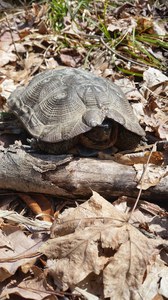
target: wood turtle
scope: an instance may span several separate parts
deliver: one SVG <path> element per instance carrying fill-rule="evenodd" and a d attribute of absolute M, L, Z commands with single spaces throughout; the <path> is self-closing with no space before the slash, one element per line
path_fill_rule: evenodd
<path fill-rule="evenodd" d="M 88 148 L 104 150 L 114 145 L 119 149 L 133 149 L 145 134 L 133 112 L 132 108 L 121 89 L 116 85 L 108 80 L 101 78 L 81 69 L 65 68 L 60 69 L 48 70 L 35 76 L 26 87 L 19 87 L 12 93 L 8 100 L 8 104 L 10 109 L 21 121 L 24 126 L 34 139 L 34 144 L 46 152 L 59 154 L 67 152 L 75 145 L 82 145 Z"/>

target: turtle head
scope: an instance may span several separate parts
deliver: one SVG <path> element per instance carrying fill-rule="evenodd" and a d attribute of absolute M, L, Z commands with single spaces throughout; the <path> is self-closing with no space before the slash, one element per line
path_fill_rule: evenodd
<path fill-rule="evenodd" d="M 82 135 L 82 144 L 89 148 L 101 149 L 105 149 L 110 147 L 115 144 L 117 136 L 117 131 L 118 133 L 117 127 L 118 129 L 118 124 L 114 121 L 109 119 L 105 119 L 102 123 L 103 124 L 98 125 Z"/>
<path fill-rule="evenodd" d="M 103 124 L 98 125 L 90 130 L 89 132 L 86 132 L 86 136 L 90 137 L 91 140 L 97 142 L 97 143 L 106 141 L 110 139 L 112 130 L 113 130 L 113 123 L 115 122 L 109 119 L 105 119 L 102 123 Z"/>

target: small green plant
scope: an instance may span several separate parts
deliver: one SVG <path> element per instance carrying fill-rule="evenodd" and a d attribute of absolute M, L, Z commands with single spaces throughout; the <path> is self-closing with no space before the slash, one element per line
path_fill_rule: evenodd
<path fill-rule="evenodd" d="M 101 47 L 110 50 L 112 54 L 112 64 L 114 63 L 113 58 L 118 57 L 125 61 L 130 62 L 144 66 L 152 66 L 161 69 L 166 69 L 160 58 L 155 55 L 155 49 L 163 48 L 164 49 L 168 49 L 167 36 L 160 36 L 154 33 L 153 26 L 153 22 L 152 18 L 138 17 L 135 18 L 134 27 L 128 27 L 128 31 L 121 22 L 121 29 L 116 26 L 116 30 L 111 32 L 109 28 L 110 24 L 115 22 L 115 16 L 113 16 L 114 10 L 117 4 L 109 0 L 99 1 L 101 0 L 52 0 L 48 0 L 49 16 L 52 28 L 57 31 L 58 36 L 57 51 L 65 47 L 70 48 L 75 48 L 79 47 L 85 49 L 87 55 L 85 61 L 85 65 L 88 64 L 91 59 L 92 55 L 96 49 Z M 142 76 L 141 71 L 139 75 L 129 70 L 124 70 L 124 68 L 120 66 L 120 71 L 130 75 Z M 65 22 L 65 17 L 68 17 L 68 23 L 72 28 L 71 32 L 63 30 L 66 25 Z M 74 35 L 72 37 L 73 28 L 77 28 Z M 116 23 L 119 25 L 117 18 L 116 19 Z"/>
<path fill-rule="evenodd" d="M 65 0 L 51 0 L 53 1 L 49 1 L 49 16 L 52 27 L 56 30 L 61 30 L 64 26 L 64 17 L 67 16 L 68 11 L 69 9 L 68 2 Z"/>
<path fill-rule="evenodd" d="M 76 22 L 77 20 L 81 18 L 82 14 L 84 9 L 88 8 L 88 6 L 91 1 L 91 0 L 72 1 L 64 0 L 53 0 L 48 2 L 49 6 L 49 16 L 51 23 L 51 24 L 54 29 L 59 31 L 64 28 L 64 17 L 66 17 L 69 12 L 70 19 Z"/>

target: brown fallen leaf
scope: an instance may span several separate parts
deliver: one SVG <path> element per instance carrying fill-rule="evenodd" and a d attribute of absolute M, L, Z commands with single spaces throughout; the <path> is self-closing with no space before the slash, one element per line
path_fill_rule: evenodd
<path fill-rule="evenodd" d="M 31 299 L 38 300 L 47 299 L 55 300 L 57 299 L 56 295 L 58 295 L 61 293 L 56 293 L 53 288 L 47 281 L 46 275 L 41 269 L 36 266 L 32 266 L 31 271 L 32 272 L 26 275 L 17 274 L 15 275 L 15 279 L 13 280 L 8 281 L 5 286 L 2 284 L 0 284 L 0 291 L 1 289 L 0 295 L 3 299 L 7 297 L 13 299 L 12 297 L 18 296 L 18 295 L 24 299 Z"/>
<path fill-rule="evenodd" d="M 5 49 L 0 49 L 0 56 L 1 58 L 0 63 L 0 67 L 2 67 L 9 63 L 10 62 L 15 62 L 17 58 L 17 57 L 12 51 L 10 47 L 8 48 L 4 50 Z"/>
<path fill-rule="evenodd" d="M 144 152 L 140 152 L 127 154 L 117 153 L 114 156 L 114 161 L 118 162 L 119 163 L 127 165 L 142 164 L 146 164 L 148 161 L 149 159 L 149 163 L 156 165 L 160 165 L 163 163 L 164 159 L 162 152 L 156 151 L 155 151 L 151 153 L 150 151 L 146 151 Z M 149 158 L 150 155 L 150 160 Z"/>
<path fill-rule="evenodd" d="M 140 300 L 139 291 L 145 279 L 147 268 L 150 264 L 155 262 L 155 258 L 158 253 L 156 246 L 163 242 L 142 233 L 138 228 L 138 218 L 141 222 L 141 215 L 134 212 L 129 220 L 129 215 L 120 211 L 95 192 L 93 192 L 93 196 L 86 202 L 75 208 L 65 210 L 63 214 L 58 216 L 51 229 L 51 235 L 53 238 L 47 241 L 39 250 L 48 257 L 47 266 L 49 272 L 53 278 L 61 283 L 63 290 L 70 288 L 79 287 L 98 296 L 97 291 L 97 284 L 99 281 L 99 293 L 111 299 L 125 300 L 129 299 L 136 300 Z M 98 279 L 92 281 L 86 280 L 94 274 Z M 100 283 L 102 285 L 100 290 Z"/>
<path fill-rule="evenodd" d="M 148 271 L 147 276 L 144 282 L 140 288 L 139 292 L 141 297 L 141 299 L 149 300 L 158 299 L 168 299 L 168 269 L 166 265 L 159 259 L 158 258 L 155 262 L 151 263 L 152 264 L 148 266 Z M 162 296 L 165 298 L 154 298 L 159 296 L 162 297 Z"/>
<path fill-rule="evenodd" d="M 114 82 L 121 87 L 121 88 L 125 94 L 128 100 L 135 101 L 141 100 L 141 102 L 145 103 L 146 101 L 144 97 L 142 95 L 138 90 L 136 86 L 134 81 L 126 77 L 121 77 L 123 78 L 116 78 Z"/>
<path fill-rule="evenodd" d="M 63 64 L 70 67 L 76 67 L 77 65 L 82 59 L 83 58 L 81 54 L 75 49 L 67 49 L 65 48 L 60 51 L 60 59 Z"/>
<path fill-rule="evenodd" d="M 144 106 L 145 113 L 143 119 L 143 121 L 146 125 L 146 130 L 149 131 L 154 131 L 157 137 L 159 136 L 161 139 L 165 139 L 168 140 L 168 121 L 167 114 L 168 110 L 167 106 L 168 86 L 168 77 L 165 75 L 160 71 L 154 68 L 149 68 L 149 69 L 145 71 L 143 75 L 144 79 L 144 82 L 141 89 L 141 93 L 143 94 L 147 101 L 145 107 Z"/>
<path fill-rule="evenodd" d="M 129 17 L 130 18 L 117 19 L 113 17 L 112 19 L 111 17 L 110 23 L 110 25 L 109 23 L 107 30 L 108 28 L 109 32 L 122 32 L 123 36 L 125 34 L 132 33 L 132 32 L 134 29 L 136 25 L 136 21 L 135 18 Z"/>
<path fill-rule="evenodd" d="M 38 195 L 30 196 L 28 195 L 23 193 L 19 193 L 19 197 L 24 201 L 33 212 L 35 215 L 39 215 L 44 221 L 48 221 L 50 222 L 52 217 L 54 213 L 52 208 L 51 203 L 44 195 L 36 194 Z"/>
<path fill-rule="evenodd" d="M 152 242 L 141 233 L 137 229 L 132 226 L 127 226 L 122 228 L 123 234 L 128 236 L 124 244 L 123 242 L 114 256 L 104 270 L 103 274 L 104 280 L 104 293 L 105 297 L 110 297 L 110 299 L 136 299 L 139 293 L 138 290 L 143 282 L 143 280 L 145 273 L 146 267 L 149 263 L 151 257 L 154 251 L 153 247 Z"/>
<path fill-rule="evenodd" d="M 7 98 L 6 99 L 10 96 L 10 95 L 12 91 L 15 91 L 13 90 L 17 87 L 14 85 L 14 81 L 11 79 L 4 79 L 1 84 L 0 89 L 1 87 L 0 93 L 3 101 L 1 102 L 0 100 L 0 108 L 1 110 L 4 104 L 5 104 L 3 99 Z"/>
<path fill-rule="evenodd" d="M 11 32 L 9 29 L 7 31 L 5 28 L 4 32 L 1 33 L 0 40 L 0 49 L 4 44 L 8 45 L 13 44 L 13 41 L 16 42 L 20 40 L 20 37 L 17 31 L 15 30 L 12 31 L 12 35 Z"/>
<path fill-rule="evenodd" d="M 29 237 L 22 231 L 16 226 L 4 225 L 0 233 L 0 242 L 1 246 L 0 251 L 0 280 L 1 282 L 10 277 L 16 272 L 18 268 L 25 265 L 25 264 L 29 264 L 29 268 L 30 267 L 35 263 L 36 259 L 36 257 L 34 257 L 30 254 L 34 251 L 35 253 L 40 245 L 40 244 L 36 243 L 41 240 L 34 240 Z M 33 250 L 32 249 L 33 246 Z"/>
<path fill-rule="evenodd" d="M 146 170 L 144 174 L 144 165 L 142 164 L 135 164 L 134 167 L 137 172 L 136 178 L 138 179 L 136 180 L 141 182 L 137 185 L 137 188 L 141 188 L 145 190 L 152 186 L 154 186 L 158 184 L 164 176 L 165 177 L 168 173 L 168 166 L 159 166 L 152 164 L 148 164 L 148 165 Z M 143 173 L 143 180 L 140 181 L 142 175 Z"/>

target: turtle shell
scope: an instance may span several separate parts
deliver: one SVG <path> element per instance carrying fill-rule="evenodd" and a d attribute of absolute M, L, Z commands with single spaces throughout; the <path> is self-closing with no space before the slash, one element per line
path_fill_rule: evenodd
<path fill-rule="evenodd" d="M 88 131 L 97 126 L 101 125 L 105 119 L 111 119 L 122 125 L 130 131 L 140 136 L 144 136 L 145 134 L 133 112 L 132 108 L 121 89 L 116 85 L 108 80 L 96 76 L 91 73 L 80 69 L 65 68 L 45 71 L 35 76 L 26 87 L 19 87 L 12 93 L 8 100 L 8 104 L 10 108 L 18 117 L 22 122 L 30 134 L 37 139 L 44 142 L 55 143 L 68 140 Z"/>

